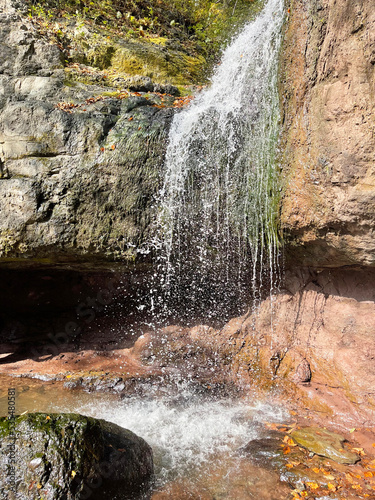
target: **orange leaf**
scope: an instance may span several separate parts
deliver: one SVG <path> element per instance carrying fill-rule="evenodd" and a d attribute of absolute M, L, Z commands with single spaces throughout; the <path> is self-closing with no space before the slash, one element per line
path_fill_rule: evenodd
<path fill-rule="evenodd" d="M 116 146 L 113 144 L 112 146 L 111 144 L 111 149 L 114 150 Z"/>
<path fill-rule="evenodd" d="M 352 487 L 352 489 L 360 490 L 363 488 L 358 484 L 354 484 L 350 487 Z"/>
<path fill-rule="evenodd" d="M 373 477 L 373 473 L 369 471 L 366 471 L 364 474 L 365 477 Z"/>
<path fill-rule="evenodd" d="M 132 116 L 128 118 L 128 121 L 132 121 L 133 120 L 133 116 Z"/>
<path fill-rule="evenodd" d="M 352 452 L 353 451 L 358 454 L 362 456 L 366 455 L 363 449 L 364 448 L 352 448 Z"/>
<path fill-rule="evenodd" d="M 103 152 L 105 149 L 104 147 L 101 147 L 100 150 L 101 151 Z"/>
<path fill-rule="evenodd" d="M 319 485 L 317 483 L 313 482 L 306 482 L 307 485 L 312 489 L 318 489 L 319 487 Z"/>
<path fill-rule="evenodd" d="M 286 446 L 283 451 L 284 456 L 285 455 L 290 453 L 291 451 L 291 450 L 289 446 Z"/>
<path fill-rule="evenodd" d="M 288 468 L 293 468 L 293 464 L 289 463 L 287 463 L 286 466 Z"/>

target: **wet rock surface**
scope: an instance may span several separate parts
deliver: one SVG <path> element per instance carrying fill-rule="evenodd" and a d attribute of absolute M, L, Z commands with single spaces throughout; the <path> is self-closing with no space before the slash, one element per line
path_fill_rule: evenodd
<path fill-rule="evenodd" d="M 345 449 L 344 441 L 346 441 L 344 437 L 336 433 L 331 432 L 327 430 L 311 427 L 307 427 L 295 430 L 290 433 L 291 438 L 298 444 L 313 453 L 333 460 L 339 463 L 348 464 L 353 464 L 359 461 L 359 456 Z"/>
<path fill-rule="evenodd" d="M 2 471 L 1 490 L 9 498 L 15 498 L 10 488 L 9 477 L 6 472 L 9 452 L 8 445 L 14 442 L 11 434 L 12 428 L 16 434 L 15 456 L 15 480 L 18 494 L 25 498 L 35 498 L 56 499 L 60 498 L 73 499 L 86 495 L 95 498 L 97 488 L 115 486 L 128 494 L 133 494 L 147 485 L 153 474 L 153 462 L 152 451 L 145 441 L 134 434 L 112 423 L 76 414 L 50 414 L 37 413 L 16 417 L 13 421 L 6 418 L 0 418 L 1 447 L 0 452 L 0 466 Z"/>
<path fill-rule="evenodd" d="M 332 441 L 335 441 L 339 447 L 345 438 L 322 427 L 306 427 L 295 422 L 291 424 L 267 423 L 263 432 L 258 439 L 254 439 L 239 451 L 253 463 L 272 470 L 279 471 L 282 481 L 289 485 L 291 490 L 287 498 L 299 500 L 303 498 L 311 499 L 326 498 L 343 498 L 348 499 L 373 498 L 375 485 L 375 466 L 374 453 L 367 455 L 361 447 L 353 441 L 353 436 L 347 440 L 345 453 L 352 455 L 353 461 L 351 465 L 342 463 L 339 455 L 344 452 L 338 448 L 335 453 L 335 461 L 332 455 L 329 459 L 319 455 L 323 448 L 332 450 Z M 299 440 L 300 435 L 314 437 L 314 445 L 320 440 L 320 448 L 315 448 L 319 453 L 315 453 L 309 443 L 309 448 L 299 446 L 295 437 Z"/>

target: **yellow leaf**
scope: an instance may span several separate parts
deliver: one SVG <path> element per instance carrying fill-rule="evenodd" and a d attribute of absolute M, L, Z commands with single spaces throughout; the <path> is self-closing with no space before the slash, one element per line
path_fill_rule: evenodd
<path fill-rule="evenodd" d="M 42 487 L 42 486 L 39 482 L 37 485 L 37 489 L 41 489 Z"/>
<path fill-rule="evenodd" d="M 329 484 L 327 485 L 329 490 L 334 492 L 335 490 L 336 492 L 336 486 L 331 483 L 327 483 Z"/>
<path fill-rule="evenodd" d="M 72 470 L 71 475 L 71 476 L 73 479 L 76 475 L 76 471 Z"/>
<path fill-rule="evenodd" d="M 348 431 L 351 433 L 353 433 L 356 429 L 357 428 L 353 428 Z"/>
<path fill-rule="evenodd" d="M 302 491 L 301 493 L 301 497 L 307 497 L 308 495 L 307 491 Z"/>
<path fill-rule="evenodd" d="M 364 472 L 364 476 L 367 477 L 373 477 L 373 473 L 369 471 L 365 471 L 367 472 Z"/>
<path fill-rule="evenodd" d="M 315 467 L 316 468 L 311 469 L 316 473 L 319 474 L 320 473 L 320 469 Z"/>
<path fill-rule="evenodd" d="M 287 463 L 286 466 L 288 468 L 293 468 L 293 464 L 289 463 Z"/>
<path fill-rule="evenodd" d="M 306 482 L 307 485 L 312 489 L 318 489 L 319 487 L 319 485 L 317 483 L 313 482 Z"/>
<path fill-rule="evenodd" d="M 352 448 L 352 452 L 353 451 L 358 454 L 362 456 L 366 455 L 363 449 L 364 448 Z"/>
<path fill-rule="evenodd" d="M 350 487 L 352 487 L 352 489 L 360 490 L 363 488 L 358 484 L 354 484 Z"/>
<path fill-rule="evenodd" d="M 46 421 L 50 420 L 52 418 L 50 416 L 46 416 Z"/>

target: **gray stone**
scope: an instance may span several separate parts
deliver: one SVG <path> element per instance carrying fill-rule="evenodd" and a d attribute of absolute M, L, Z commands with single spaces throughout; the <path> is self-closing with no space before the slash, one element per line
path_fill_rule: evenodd
<path fill-rule="evenodd" d="M 38 37 L 31 23 L 16 10 L 12 2 L 3 0 L 1 7 L 3 14 L 0 20 L 0 50 L 2 55 L 0 63 L 0 263 L 11 263 L 16 266 L 35 261 L 52 264 L 93 263 L 113 261 L 133 262 L 139 249 L 149 240 L 154 209 L 154 197 L 159 188 L 167 136 L 174 109 L 159 109 L 143 97 L 116 98 L 117 89 L 94 84 L 87 84 L 66 80 L 59 49 Z M 148 88 L 153 85 L 149 78 L 143 77 L 143 85 Z"/>
<path fill-rule="evenodd" d="M 90 497 L 94 498 L 109 490 L 117 489 L 125 493 L 134 493 L 146 488 L 153 475 L 153 461 L 152 450 L 144 440 L 131 432 L 109 422 L 75 414 L 49 414 L 37 413 L 16 417 L 14 422 L 4 417 L 0 418 L 0 487 L 3 495 L 7 498 L 21 498 L 53 500 L 63 498 L 67 500 Z M 14 475 L 17 491 L 17 497 L 11 492 L 10 475 L 7 473 L 11 447 L 14 459 Z M 13 430 L 16 437 L 14 442 Z"/>

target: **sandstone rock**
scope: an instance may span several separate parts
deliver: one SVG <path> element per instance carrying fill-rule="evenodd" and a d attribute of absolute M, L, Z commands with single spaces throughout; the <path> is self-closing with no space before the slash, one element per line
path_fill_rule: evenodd
<path fill-rule="evenodd" d="M 2 417 L 0 423 L 1 447 L 0 445 L 1 491 L 9 498 L 13 498 L 7 472 L 9 453 L 8 445 L 13 442 L 12 431 L 16 433 L 14 452 L 15 459 L 14 470 L 17 493 L 23 498 L 38 499 L 42 496 L 48 500 L 60 498 L 72 499 L 85 496 L 95 498 L 111 485 L 115 486 L 125 492 L 135 493 L 147 485 L 153 474 L 153 464 L 152 451 L 145 441 L 129 431 L 109 422 L 75 414 L 48 414 L 37 413 L 16 417 L 13 424 L 9 419 Z"/>
<path fill-rule="evenodd" d="M 321 0 L 300 2 L 291 6 L 286 31 L 282 59 L 281 93 L 283 102 L 283 132 L 282 136 L 283 168 L 286 184 L 285 193 L 282 205 L 282 221 L 289 237 L 288 258 L 295 265 L 299 263 L 307 266 L 331 267 L 357 264 L 375 266 L 374 211 L 375 190 L 374 161 L 375 142 L 372 121 L 375 103 L 372 89 L 375 83 L 374 60 L 375 12 L 370 2 L 349 3 L 344 0 L 335 1 Z"/>

